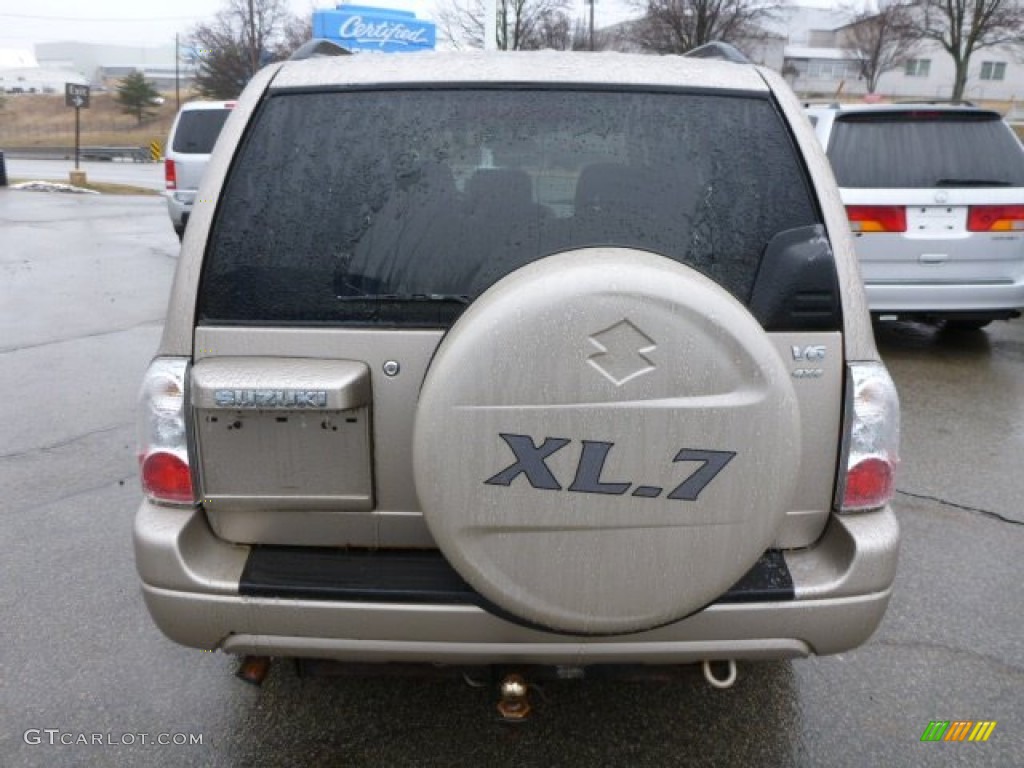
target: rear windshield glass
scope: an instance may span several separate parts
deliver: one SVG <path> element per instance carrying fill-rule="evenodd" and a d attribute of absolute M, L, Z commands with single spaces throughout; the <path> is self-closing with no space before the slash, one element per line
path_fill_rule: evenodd
<path fill-rule="evenodd" d="M 922 110 L 912 112 L 878 113 L 840 116 L 836 121 L 828 148 L 828 155 L 840 186 L 852 188 L 924 188 L 938 186 L 1024 186 L 1024 152 L 1008 128 L 995 113 L 956 113 Z"/>
<path fill-rule="evenodd" d="M 174 152 L 193 154 L 210 154 L 230 111 L 226 109 L 205 109 L 186 111 L 181 114 L 175 132 L 172 148 Z"/>
<path fill-rule="evenodd" d="M 607 245 L 634 247 L 663 254 L 704 272 L 745 302 L 749 296 L 765 245 L 776 232 L 818 222 L 802 168 L 779 116 L 767 98 L 702 93 L 462 89 L 285 93 L 272 96 L 260 107 L 225 185 L 206 256 L 198 316 L 201 323 L 389 324 L 444 327 L 473 299 L 506 274 L 541 257 L 572 248 Z"/>

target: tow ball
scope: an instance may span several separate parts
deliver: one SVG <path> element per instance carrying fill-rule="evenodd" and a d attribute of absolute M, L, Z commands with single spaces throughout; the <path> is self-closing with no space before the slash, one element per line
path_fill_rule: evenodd
<path fill-rule="evenodd" d="M 497 707 L 499 713 L 505 722 L 522 722 L 530 716 L 531 708 L 528 698 L 528 686 L 524 678 L 518 674 L 509 674 L 504 677 L 499 686 L 500 697 Z"/>

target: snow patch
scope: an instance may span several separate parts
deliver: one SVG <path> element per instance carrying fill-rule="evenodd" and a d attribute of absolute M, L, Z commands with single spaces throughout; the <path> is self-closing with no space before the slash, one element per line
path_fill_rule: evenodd
<path fill-rule="evenodd" d="M 96 195 L 100 194 L 99 192 L 79 187 L 64 183 L 35 180 L 11 185 L 10 188 L 16 190 L 55 192 L 78 194 L 91 194 Z"/>

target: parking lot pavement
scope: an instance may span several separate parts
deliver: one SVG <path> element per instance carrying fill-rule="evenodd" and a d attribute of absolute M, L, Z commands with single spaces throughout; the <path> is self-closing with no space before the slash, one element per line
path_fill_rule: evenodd
<path fill-rule="evenodd" d="M 1024 474 L 1021 470 L 1021 459 L 1024 455 L 1024 346 L 1021 333 L 1024 318 L 1009 322 L 995 322 L 981 332 L 953 333 L 922 324 L 898 323 L 877 325 L 876 335 L 880 348 L 901 393 L 903 420 L 903 439 L 906 455 L 898 485 L 907 493 L 943 501 L 950 510 L 957 505 L 974 514 L 994 513 L 1024 524 Z"/>
<path fill-rule="evenodd" d="M 1024 497 L 1024 320 L 996 324 L 979 334 L 947 335 L 926 326 L 900 324 L 880 330 L 880 347 L 900 389 L 903 407 L 903 460 L 897 509 L 904 536 L 894 598 L 881 628 L 866 646 L 848 654 L 782 663 L 742 663 L 735 688 L 713 691 L 693 667 L 664 682 L 561 681 L 540 683 L 533 693 L 534 716 L 518 728 L 496 723 L 494 687 L 472 687 L 462 679 L 300 677 L 292 664 L 277 662 L 260 690 L 235 679 L 232 658 L 175 646 L 152 626 L 141 600 L 131 552 L 131 519 L 140 497 L 135 472 L 133 409 L 139 381 L 156 344 L 178 247 L 160 198 L 82 197 L 0 190 L 0 476 L 4 577 L 0 582 L 0 766 L 504 766 L 844 766 L 1023 765 L 1024 756 L 1024 614 L 1021 610 L 1024 552 L 1020 499 Z M 998 723 L 987 743 L 921 743 L 922 732 L 933 720 L 990 720 Z"/>
<path fill-rule="evenodd" d="M 79 169 L 86 172 L 88 181 L 124 184 L 163 192 L 165 188 L 163 163 L 101 162 L 81 162 Z M 73 159 L 55 159 L 51 160 L 14 158 L 7 156 L 5 162 L 8 177 L 13 179 L 69 181 L 69 172 L 75 168 Z"/>

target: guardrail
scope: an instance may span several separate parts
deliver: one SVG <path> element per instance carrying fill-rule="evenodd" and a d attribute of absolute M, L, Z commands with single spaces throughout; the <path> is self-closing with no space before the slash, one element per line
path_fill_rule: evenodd
<path fill-rule="evenodd" d="M 134 162 L 153 162 L 150 148 L 133 146 L 125 147 L 96 147 L 80 147 L 80 159 L 87 160 L 113 161 L 117 159 Z M 21 159 L 53 159 L 74 160 L 74 147 L 33 147 L 17 148 L 5 147 L 4 150 L 8 159 L 14 158 Z"/>
<path fill-rule="evenodd" d="M 151 156 L 149 148 L 136 146 L 128 147 L 100 146 L 80 147 L 79 154 L 80 159 L 85 160 L 91 159 L 96 160 L 112 161 L 117 158 L 129 159 L 133 162 L 151 162 Z"/>

